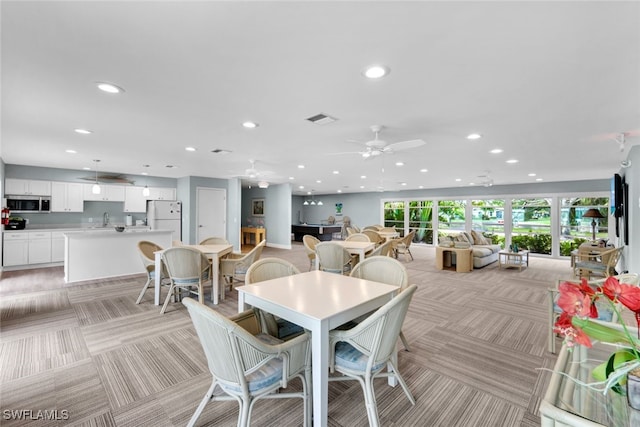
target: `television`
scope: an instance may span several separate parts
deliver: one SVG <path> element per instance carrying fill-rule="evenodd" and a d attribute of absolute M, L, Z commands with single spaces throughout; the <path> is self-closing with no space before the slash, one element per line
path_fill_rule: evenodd
<path fill-rule="evenodd" d="M 616 218 L 621 218 L 623 215 L 623 186 L 622 177 L 616 173 L 611 180 L 610 212 Z"/>

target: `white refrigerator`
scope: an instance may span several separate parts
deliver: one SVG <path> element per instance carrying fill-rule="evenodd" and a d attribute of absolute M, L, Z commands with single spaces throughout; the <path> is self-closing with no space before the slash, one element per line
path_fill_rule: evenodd
<path fill-rule="evenodd" d="M 173 231 L 172 240 L 176 240 L 181 241 L 182 206 L 180 201 L 154 200 L 149 200 L 147 203 L 147 224 L 151 230 L 169 230 Z"/>

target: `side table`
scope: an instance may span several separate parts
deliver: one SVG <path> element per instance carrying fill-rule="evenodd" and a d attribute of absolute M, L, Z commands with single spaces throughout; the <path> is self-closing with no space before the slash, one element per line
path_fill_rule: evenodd
<path fill-rule="evenodd" d="M 241 227 L 242 235 L 242 244 L 251 244 L 251 235 L 254 235 L 254 239 L 255 245 L 259 244 L 259 243 L 266 238 L 266 229 L 259 227 Z"/>
<path fill-rule="evenodd" d="M 436 246 L 436 267 L 440 270 L 454 270 L 459 273 L 470 272 L 473 270 L 473 263 L 472 248 L 460 248 Z M 455 263 L 453 259 L 455 254 Z"/>
<path fill-rule="evenodd" d="M 499 268 L 508 268 L 512 267 L 517 268 L 521 271 L 523 267 L 528 267 L 529 259 L 529 250 L 521 250 L 517 252 L 512 252 L 505 250 L 503 250 L 498 253 Z"/>

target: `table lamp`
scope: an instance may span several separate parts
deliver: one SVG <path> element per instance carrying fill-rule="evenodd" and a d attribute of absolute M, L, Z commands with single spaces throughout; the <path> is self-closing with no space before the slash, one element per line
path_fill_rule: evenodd
<path fill-rule="evenodd" d="M 604 217 L 600 212 L 598 209 L 592 208 L 586 211 L 582 216 L 584 219 L 584 217 L 588 218 L 592 218 L 591 227 L 592 225 L 592 240 L 595 241 L 596 239 L 596 218 L 604 218 Z"/>

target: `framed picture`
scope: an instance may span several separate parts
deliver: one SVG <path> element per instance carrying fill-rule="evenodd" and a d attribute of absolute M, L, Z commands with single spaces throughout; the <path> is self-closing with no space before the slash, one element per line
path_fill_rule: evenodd
<path fill-rule="evenodd" d="M 253 199 L 252 202 L 252 215 L 255 216 L 264 216 L 264 206 L 265 200 L 263 199 Z"/>

